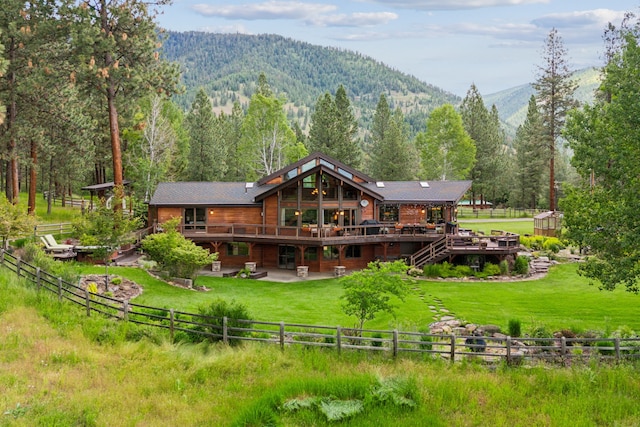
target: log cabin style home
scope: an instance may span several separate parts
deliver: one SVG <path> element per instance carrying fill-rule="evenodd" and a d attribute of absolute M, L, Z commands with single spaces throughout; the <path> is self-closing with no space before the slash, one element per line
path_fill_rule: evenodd
<path fill-rule="evenodd" d="M 519 245 L 519 236 L 500 233 L 484 236 L 457 229 L 457 205 L 471 186 L 471 181 L 378 181 L 326 155 L 314 153 L 256 182 L 165 182 L 159 184 L 149 204 L 149 221 L 158 225 L 174 217 L 181 217 L 181 231 L 184 236 L 218 254 L 223 266 L 242 268 L 248 261 L 262 268 L 296 269 L 301 266 L 315 272 L 365 268 L 370 261 L 403 259 L 417 267 L 444 260 L 474 264 L 489 259 L 495 262 L 516 253 Z"/>

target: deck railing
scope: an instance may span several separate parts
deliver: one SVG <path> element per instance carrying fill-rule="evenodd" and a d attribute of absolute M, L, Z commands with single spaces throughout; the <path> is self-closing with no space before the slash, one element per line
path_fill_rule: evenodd
<path fill-rule="evenodd" d="M 412 331 L 360 329 L 352 329 L 343 327 L 211 317 L 167 308 L 152 307 L 93 293 L 76 285 L 67 282 L 25 262 L 0 249 L 0 265 L 35 285 L 37 289 L 54 293 L 59 301 L 65 301 L 83 307 L 88 317 L 95 313 L 129 322 L 167 330 L 172 341 L 178 333 L 197 335 L 205 339 L 219 340 L 227 344 L 234 342 L 251 341 L 279 345 L 283 350 L 290 346 L 300 345 L 331 348 L 337 351 L 354 350 L 385 353 L 395 357 L 412 354 L 447 359 L 452 362 L 472 358 L 492 363 L 504 361 L 509 364 L 547 362 L 569 366 L 574 362 L 640 360 L 640 338 L 607 338 L 529 337 L 515 338 L 507 336 L 484 337 L 452 334 L 435 334 Z"/>

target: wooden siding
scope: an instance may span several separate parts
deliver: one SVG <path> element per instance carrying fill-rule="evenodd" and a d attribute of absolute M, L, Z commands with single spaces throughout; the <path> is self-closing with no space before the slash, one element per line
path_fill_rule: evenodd
<path fill-rule="evenodd" d="M 182 207 L 157 207 L 157 218 L 159 225 L 169 220 L 174 217 L 182 217 Z"/>
<path fill-rule="evenodd" d="M 278 194 L 276 193 L 265 199 L 264 200 L 264 206 L 265 214 L 264 223 L 267 225 L 279 225 L 278 218 L 279 218 L 278 207 Z"/>
<path fill-rule="evenodd" d="M 207 221 L 210 223 L 214 223 L 218 224 L 222 223 L 227 224 L 262 224 L 261 207 L 257 206 L 255 207 L 215 207 L 207 210 Z M 211 210 L 213 210 L 213 214 L 211 214 Z"/>

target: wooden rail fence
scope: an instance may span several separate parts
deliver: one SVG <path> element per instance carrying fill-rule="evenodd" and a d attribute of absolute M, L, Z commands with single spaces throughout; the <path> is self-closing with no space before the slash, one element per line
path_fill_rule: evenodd
<path fill-rule="evenodd" d="M 284 350 L 287 346 L 298 345 L 334 348 L 338 352 L 345 350 L 359 350 L 384 352 L 398 358 L 399 354 L 420 354 L 447 359 L 452 362 L 466 358 L 479 358 L 488 362 L 505 361 L 509 364 L 519 364 L 524 362 L 545 361 L 569 366 L 573 361 L 606 360 L 617 362 L 640 359 L 640 338 L 572 338 L 560 337 L 538 338 L 525 338 L 446 335 L 394 330 L 357 330 L 335 326 L 325 326 L 212 317 L 170 309 L 147 306 L 94 293 L 56 277 L 15 257 L 4 250 L 0 250 L 0 266 L 6 268 L 35 285 L 38 290 L 45 290 L 57 295 L 58 300 L 71 302 L 84 308 L 88 317 L 94 312 L 110 317 L 146 326 L 162 328 L 168 331 L 172 340 L 180 333 L 197 335 L 222 341 L 227 344 L 242 341 L 255 341 L 279 345 Z"/>

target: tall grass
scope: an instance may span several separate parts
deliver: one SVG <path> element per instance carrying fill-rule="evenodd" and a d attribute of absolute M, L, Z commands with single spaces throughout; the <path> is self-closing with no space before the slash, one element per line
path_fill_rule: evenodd
<path fill-rule="evenodd" d="M 385 356 L 363 352 L 343 352 L 341 356 L 328 349 L 292 347 L 283 352 L 276 347 L 251 343 L 235 348 L 218 345 L 170 345 L 164 335 L 150 335 L 145 329 L 93 315 L 88 317 L 74 305 L 59 302 L 45 293 L 37 293 L 7 273 L 0 270 L 0 424 L 11 426 L 53 425 L 116 426 L 216 425 L 325 425 L 327 421 L 313 411 L 288 414 L 282 410 L 282 403 L 290 399 L 312 396 L 333 396 L 337 398 L 365 398 L 381 381 L 398 378 L 407 380 L 406 394 L 416 400 L 416 407 L 365 403 L 365 411 L 336 425 L 362 426 L 377 425 L 482 425 L 513 426 L 549 425 L 640 425 L 640 372 L 636 365 L 596 365 L 567 368 L 486 366 L 470 361 L 453 365 L 436 359 L 412 357 L 393 360 Z"/>

